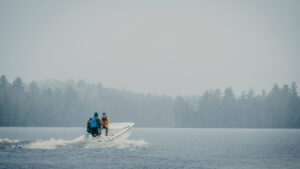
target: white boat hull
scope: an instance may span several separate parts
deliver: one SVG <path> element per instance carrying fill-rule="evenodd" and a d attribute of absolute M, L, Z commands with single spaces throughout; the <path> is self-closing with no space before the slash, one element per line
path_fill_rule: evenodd
<path fill-rule="evenodd" d="M 130 136 L 132 128 L 133 128 L 135 124 L 133 123 L 111 123 L 109 127 L 107 128 L 109 128 L 108 132 L 108 136 L 105 136 L 105 130 L 102 130 L 100 137 L 100 139 L 96 138 L 98 137 L 93 137 L 90 133 L 86 133 L 84 136 L 85 140 L 94 140 L 102 142 L 107 142 L 112 141 L 118 139 L 125 139 L 125 138 Z"/>

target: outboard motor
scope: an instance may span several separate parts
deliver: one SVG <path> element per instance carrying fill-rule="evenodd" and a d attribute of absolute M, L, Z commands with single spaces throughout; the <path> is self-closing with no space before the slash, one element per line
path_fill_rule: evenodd
<path fill-rule="evenodd" d="M 84 136 L 85 139 L 90 139 L 91 138 L 91 134 L 89 133 L 85 133 Z"/>

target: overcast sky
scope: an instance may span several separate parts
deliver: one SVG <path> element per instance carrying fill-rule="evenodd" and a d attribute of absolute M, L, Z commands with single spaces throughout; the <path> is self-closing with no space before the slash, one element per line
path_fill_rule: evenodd
<path fill-rule="evenodd" d="M 114 88 L 123 88 L 137 92 L 175 95 L 180 94 L 200 94 L 207 89 L 233 87 L 237 95 L 240 91 L 252 88 L 259 92 L 264 88 L 269 90 L 275 82 L 281 85 L 295 81 L 300 87 L 300 1 L 282 0 L 259 0 L 240 1 L 222 0 L 214 1 L 184 0 L 180 1 L 172 0 L 120 0 L 90 1 L 20 0 L 6 1 L 0 0 L 0 74 L 5 74 L 11 82 L 17 75 L 27 82 L 35 80 L 58 79 L 62 80 L 73 79 L 83 79 L 89 82 L 97 82 L 101 81 L 104 86 Z"/>

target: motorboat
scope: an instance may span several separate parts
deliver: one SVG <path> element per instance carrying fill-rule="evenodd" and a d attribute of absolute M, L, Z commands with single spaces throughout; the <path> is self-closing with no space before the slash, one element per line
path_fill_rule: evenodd
<path fill-rule="evenodd" d="M 105 130 L 102 130 L 101 133 L 100 138 L 94 137 L 89 133 L 85 133 L 84 136 L 85 140 L 94 140 L 102 142 L 107 142 L 112 141 L 118 139 L 124 139 L 130 136 L 132 130 L 135 124 L 136 123 L 131 123 L 123 122 L 121 123 L 110 123 L 109 130 L 108 129 L 108 134 L 109 135 L 105 136 Z"/>

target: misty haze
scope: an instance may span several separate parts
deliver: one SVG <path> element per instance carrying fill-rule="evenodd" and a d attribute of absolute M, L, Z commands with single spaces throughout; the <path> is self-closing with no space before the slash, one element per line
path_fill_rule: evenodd
<path fill-rule="evenodd" d="M 54 80 L 38 82 L 32 82 L 26 85 L 23 83 L 21 78 L 16 78 L 13 82 L 9 82 L 4 74 L 0 79 L 1 115 L 0 125 L 6 126 L 82 126 L 94 111 L 108 112 L 113 120 L 117 122 L 126 121 L 134 121 L 138 127 L 212 127 L 217 128 L 221 127 L 230 128 L 234 127 L 249 128 L 300 128 L 300 99 L 298 95 L 295 81 L 289 85 L 280 86 L 275 83 L 268 93 L 265 89 L 260 93 L 256 93 L 253 89 L 243 92 L 236 96 L 232 88 L 226 88 L 223 92 L 219 89 L 210 89 L 201 95 L 183 96 L 178 96 L 174 98 L 166 95 L 157 95 L 131 92 L 124 89 L 114 89 L 103 86 L 100 82 L 96 84 L 92 83 L 88 83 L 82 80 L 78 81 L 71 80 L 65 81 Z"/>
<path fill-rule="evenodd" d="M 251 168 L 263 169 L 300 168 L 300 98 L 298 86 L 300 82 L 300 0 L 198 0 L 154 0 L 148 1 L 130 0 L 126 1 L 114 0 L 107 1 L 101 0 L 50 0 L 0 0 L 0 169 L 17 168 L 198 168 L 208 169 L 223 168 L 229 169 Z"/>

